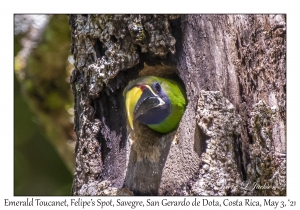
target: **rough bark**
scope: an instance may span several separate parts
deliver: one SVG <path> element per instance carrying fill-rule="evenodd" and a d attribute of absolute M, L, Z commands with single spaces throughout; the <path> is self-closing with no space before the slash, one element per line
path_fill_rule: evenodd
<path fill-rule="evenodd" d="M 75 130 L 77 135 L 76 154 L 76 166 L 72 191 L 74 195 L 284 195 L 286 191 L 286 164 L 285 160 L 286 148 L 286 89 L 286 22 L 285 15 L 104 15 L 69 15 L 72 37 L 71 51 L 74 55 L 75 65 L 71 80 L 75 101 Z M 159 134 L 138 123 L 134 132 L 127 129 L 122 92 L 127 82 L 142 75 L 173 76 L 180 78 L 185 85 L 188 99 L 188 105 L 177 130 L 165 135 Z M 260 186 L 269 186 L 273 189 L 252 189 L 254 183 Z"/>

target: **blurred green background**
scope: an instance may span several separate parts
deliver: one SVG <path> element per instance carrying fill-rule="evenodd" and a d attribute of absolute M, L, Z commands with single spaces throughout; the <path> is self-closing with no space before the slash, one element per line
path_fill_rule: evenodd
<path fill-rule="evenodd" d="M 23 195 L 27 196 L 34 195 L 71 195 L 71 188 L 73 176 L 74 164 L 74 149 L 76 137 L 73 130 L 73 102 L 72 93 L 69 82 L 70 76 L 73 66 L 68 60 L 73 60 L 69 52 L 71 38 L 67 15 L 25 15 L 21 14 L 14 16 L 14 107 L 14 195 Z"/>

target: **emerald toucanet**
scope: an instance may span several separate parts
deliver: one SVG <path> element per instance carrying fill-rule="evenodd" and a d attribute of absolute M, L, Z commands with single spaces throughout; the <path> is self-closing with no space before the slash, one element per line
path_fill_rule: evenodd
<path fill-rule="evenodd" d="M 133 129 L 133 121 L 137 120 L 142 123 L 154 130 L 161 133 L 167 133 L 177 128 L 181 118 L 185 110 L 186 104 L 187 103 L 185 91 L 181 84 L 175 80 L 163 78 L 152 76 L 146 76 L 137 79 L 129 83 L 124 90 L 123 95 L 125 99 L 126 112 L 130 127 Z"/>

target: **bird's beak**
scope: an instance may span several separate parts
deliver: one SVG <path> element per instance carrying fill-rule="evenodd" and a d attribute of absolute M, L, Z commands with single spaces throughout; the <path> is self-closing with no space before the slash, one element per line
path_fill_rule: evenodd
<path fill-rule="evenodd" d="M 132 129 L 133 129 L 133 125 L 134 111 L 135 107 L 143 92 L 141 88 L 139 87 L 133 87 L 133 88 L 129 90 L 126 94 L 126 98 L 125 103 L 127 116 L 129 124 L 131 128 Z"/>
<path fill-rule="evenodd" d="M 165 103 L 158 95 L 154 93 L 151 87 L 147 85 L 144 85 L 143 88 L 139 87 L 134 87 L 127 92 L 126 94 L 126 98 L 125 103 L 127 116 L 131 129 L 133 129 L 133 120 L 137 119 L 140 116 L 144 114 L 150 109 L 160 106 L 164 105 Z"/>
<path fill-rule="evenodd" d="M 161 106 L 165 104 L 165 102 L 155 93 L 153 91 L 151 87 L 147 85 L 146 84 L 142 94 L 137 102 L 135 106 L 134 113 L 134 119 L 136 119 L 140 116 L 145 114 L 149 110 L 153 108 Z"/>

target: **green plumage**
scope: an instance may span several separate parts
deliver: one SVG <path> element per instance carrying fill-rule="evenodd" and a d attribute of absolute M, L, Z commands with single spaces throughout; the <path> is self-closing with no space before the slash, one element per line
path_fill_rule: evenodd
<path fill-rule="evenodd" d="M 175 82 L 174 80 L 161 78 L 156 77 L 155 79 L 159 82 L 166 93 L 171 103 L 171 112 L 167 118 L 162 122 L 158 124 L 152 124 L 148 125 L 150 128 L 161 133 L 167 133 L 177 128 L 183 114 L 185 110 L 186 104 L 186 100 L 184 90 L 179 83 Z"/>
<path fill-rule="evenodd" d="M 185 110 L 186 104 L 187 103 L 185 91 L 182 85 L 178 82 L 174 80 L 152 76 L 142 77 L 137 79 L 132 82 L 125 88 L 124 92 L 124 96 L 126 97 L 126 93 L 135 87 L 143 87 L 143 91 L 145 87 L 149 89 L 155 94 L 157 98 L 161 99 L 165 102 L 164 106 L 170 102 L 170 106 L 168 107 L 167 111 L 163 110 L 158 110 L 160 111 L 169 113 L 160 123 L 154 124 L 147 124 L 150 128 L 158 132 L 163 133 L 167 133 L 172 131 L 177 128 L 183 114 Z M 163 91 L 159 92 L 156 90 L 154 84 L 159 83 L 161 88 Z M 153 109 L 152 112 L 148 117 L 153 117 Z M 146 118 L 148 113 L 143 113 Z M 125 107 L 128 109 L 134 109 L 131 107 Z M 136 101 L 139 99 L 135 99 Z M 157 105 L 155 108 L 157 109 Z"/>

